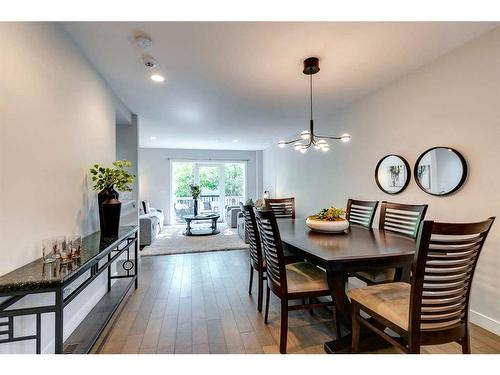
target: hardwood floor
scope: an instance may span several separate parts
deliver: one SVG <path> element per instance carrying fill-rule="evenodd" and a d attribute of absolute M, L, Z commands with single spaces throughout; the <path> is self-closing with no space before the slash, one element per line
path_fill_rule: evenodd
<path fill-rule="evenodd" d="M 140 263 L 139 289 L 131 293 L 120 312 L 94 347 L 93 353 L 278 353 L 279 335 L 279 300 L 272 297 L 268 325 L 264 325 L 263 316 L 257 312 L 255 282 L 253 295 L 248 295 L 249 264 L 247 250 L 143 257 Z M 290 311 L 288 342 L 288 353 L 324 353 L 323 343 L 334 338 L 329 312 L 318 309 L 312 317 L 307 311 Z M 471 331 L 472 353 L 500 353 L 500 337 L 472 324 Z M 460 345 L 454 343 L 423 348 L 424 353 L 460 353 Z M 382 353 L 394 353 L 394 349 L 387 349 Z"/>

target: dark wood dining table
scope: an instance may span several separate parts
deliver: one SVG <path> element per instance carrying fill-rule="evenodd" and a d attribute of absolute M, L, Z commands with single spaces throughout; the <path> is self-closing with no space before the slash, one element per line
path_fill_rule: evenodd
<path fill-rule="evenodd" d="M 346 233 L 332 234 L 313 232 L 307 227 L 304 219 L 280 219 L 278 223 L 282 242 L 285 248 L 299 254 L 309 261 L 325 269 L 329 286 L 342 324 L 349 333 L 332 341 L 325 343 L 325 351 L 331 353 L 348 351 L 350 347 L 351 305 L 346 293 L 348 277 L 351 273 L 358 271 L 368 271 L 392 268 L 396 269 L 395 281 L 408 281 L 415 250 L 415 241 L 411 238 L 377 229 L 368 229 L 352 224 Z"/>

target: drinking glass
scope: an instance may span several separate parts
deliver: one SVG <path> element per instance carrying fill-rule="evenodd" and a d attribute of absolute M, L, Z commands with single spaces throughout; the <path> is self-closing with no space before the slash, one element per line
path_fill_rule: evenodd
<path fill-rule="evenodd" d="M 54 239 L 44 239 L 41 244 L 42 250 L 42 254 L 43 262 L 46 263 L 52 263 L 56 261 L 56 253 L 54 250 Z M 57 244 L 56 247 L 57 249 Z"/>
<path fill-rule="evenodd" d="M 77 235 L 69 236 L 68 243 L 71 254 L 72 259 L 77 259 L 81 257 L 81 252 L 82 240 L 81 236 Z"/>
<path fill-rule="evenodd" d="M 71 260 L 71 252 L 66 236 L 59 236 L 57 241 L 60 254 L 60 260 L 62 264 L 69 263 Z"/>

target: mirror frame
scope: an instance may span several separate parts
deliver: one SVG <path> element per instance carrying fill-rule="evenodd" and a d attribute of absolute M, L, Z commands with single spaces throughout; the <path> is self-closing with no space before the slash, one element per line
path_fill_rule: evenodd
<path fill-rule="evenodd" d="M 468 168 L 466 160 L 460 152 L 453 148 L 445 146 L 437 146 L 428 149 L 421 153 L 415 163 L 414 168 L 414 178 L 417 185 L 421 190 L 430 195 L 441 197 L 446 196 L 452 194 L 457 191 L 462 187 L 466 180 L 468 175 Z M 459 182 L 455 188 L 444 194 L 437 194 L 427 191 L 421 184 L 418 178 L 417 172 L 419 164 L 421 160 L 427 153 L 431 151 L 440 148 L 447 149 L 452 151 L 456 155 L 457 155 L 462 165 L 462 170 L 463 170 L 461 178 Z"/>
<path fill-rule="evenodd" d="M 406 189 L 409 184 L 411 177 L 411 172 L 409 164 L 405 158 L 400 155 L 394 154 L 389 154 L 382 157 L 377 164 L 375 170 L 375 179 L 376 183 L 380 190 L 387 194 L 394 195 L 398 194 L 402 192 Z M 394 156 L 397 157 L 402 160 L 406 169 L 407 174 L 407 178 L 404 185 L 399 191 L 395 192 L 389 192 L 384 189 L 380 183 L 378 176 L 379 167 L 384 160 L 390 156 Z"/>

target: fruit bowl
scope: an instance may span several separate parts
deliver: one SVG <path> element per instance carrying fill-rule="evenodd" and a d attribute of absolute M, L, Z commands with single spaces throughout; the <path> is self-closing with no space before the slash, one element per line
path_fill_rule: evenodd
<path fill-rule="evenodd" d="M 312 231 L 324 233 L 342 233 L 346 231 L 349 227 L 349 222 L 345 219 L 337 220 L 333 221 L 323 220 L 319 220 L 308 217 L 306 220 L 306 224 Z"/>

